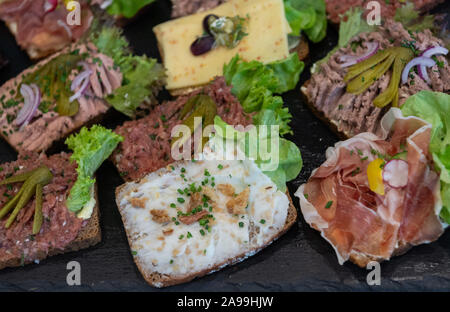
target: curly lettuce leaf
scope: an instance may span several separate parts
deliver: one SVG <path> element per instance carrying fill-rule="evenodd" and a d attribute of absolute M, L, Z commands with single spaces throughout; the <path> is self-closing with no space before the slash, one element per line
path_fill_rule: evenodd
<path fill-rule="evenodd" d="M 95 125 L 90 129 L 86 128 L 82 128 L 80 132 L 67 138 L 65 142 L 73 152 L 71 160 L 77 162 L 77 180 L 71 190 L 66 203 L 69 210 L 76 212 L 82 209 L 90 199 L 91 190 L 95 182 L 94 173 L 100 166 L 111 154 L 120 142 L 124 139 L 110 130 L 97 125 Z"/>
<path fill-rule="evenodd" d="M 262 160 L 258 153 L 255 163 L 277 186 L 278 190 L 284 192 L 287 190 L 286 183 L 296 178 L 302 169 L 303 164 L 300 150 L 294 143 L 282 138 L 278 138 L 278 158 L 277 156 L 278 165 L 274 169 L 269 171 L 264 169 L 273 166 L 269 165 L 271 160 Z M 222 134 L 224 140 L 236 140 L 240 143 L 238 145 L 245 154 L 250 159 L 249 151 L 250 149 L 249 145 L 256 142 L 250 140 L 249 134 L 235 130 L 231 125 L 229 125 L 218 116 L 216 116 L 214 122 L 214 128 L 218 127 L 223 131 L 217 132 Z M 258 132 L 256 145 L 257 144 L 256 150 L 259 150 L 259 145 L 263 144 L 267 146 L 271 146 L 270 133 L 269 131 L 265 137 Z"/>
<path fill-rule="evenodd" d="M 441 212 L 441 217 L 445 222 L 450 224 L 450 116 L 449 112 L 450 104 L 450 95 L 444 93 L 428 91 L 422 91 L 408 98 L 401 108 L 402 111 L 405 116 L 415 116 L 423 119 L 432 124 L 432 130 L 430 144 L 430 152 L 432 153 L 435 165 L 440 174 L 441 186 L 441 195 L 443 204 L 443 208 Z"/>
<path fill-rule="evenodd" d="M 109 7 L 108 5 L 107 12 L 111 15 L 118 16 L 122 16 L 127 18 L 131 18 L 135 16 L 138 12 L 141 9 L 147 5 L 155 1 L 156 0 L 113 0 L 113 1 Z"/>
<path fill-rule="evenodd" d="M 280 134 L 284 135 L 292 132 L 289 123 L 291 119 L 288 109 L 283 107 L 283 101 L 281 97 L 275 95 L 294 89 L 298 82 L 300 74 L 304 68 L 304 63 L 299 60 L 297 54 L 293 53 L 287 58 L 283 60 L 270 63 L 266 65 L 257 61 L 245 62 L 237 55 L 225 66 L 223 71 L 227 84 L 234 86 L 232 92 L 239 100 L 245 112 L 249 113 L 256 112 L 253 120 L 255 125 L 267 124 L 268 125 L 280 125 Z"/>
<path fill-rule="evenodd" d="M 284 0 L 285 10 L 285 14 L 292 31 L 291 35 L 300 35 L 300 31 L 304 31 L 308 38 L 315 43 L 319 42 L 325 38 L 327 29 L 326 6 L 324 0 Z"/>
<path fill-rule="evenodd" d="M 109 104 L 117 110 L 130 117 L 135 117 L 137 109 L 145 103 L 153 103 L 155 100 L 155 95 L 163 84 L 165 77 L 165 72 L 163 67 L 154 59 L 143 56 L 136 56 L 131 54 L 127 40 L 122 35 L 122 31 L 115 27 L 109 28 L 104 27 L 100 32 L 91 36 L 91 39 L 100 52 L 111 57 L 114 61 L 115 65 L 119 67 L 123 77 L 122 86 L 116 90 L 106 98 Z"/>

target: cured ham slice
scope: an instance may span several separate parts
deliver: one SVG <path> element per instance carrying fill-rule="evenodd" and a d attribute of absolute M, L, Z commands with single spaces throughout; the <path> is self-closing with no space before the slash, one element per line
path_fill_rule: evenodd
<path fill-rule="evenodd" d="M 50 11 L 46 10 L 46 4 L 47 0 L 8 0 L 0 3 L 0 19 L 6 22 L 8 26 L 14 34 L 18 43 L 22 48 L 27 50 L 32 58 L 41 58 L 59 50 L 81 38 L 92 23 L 93 15 L 86 0 L 78 1 L 81 5 L 81 25 L 67 25 L 67 19 L 68 13 L 62 0 L 58 0 L 58 5 L 55 10 Z"/>
<path fill-rule="evenodd" d="M 295 194 L 300 200 L 301 209 L 306 222 L 312 227 L 321 232 L 322 236 L 335 248 L 340 265 L 349 260 L 364 268 L 370 261 L 379 261 L 388 260 L 393 256 L 406 252 L 412 246 L 435 241 L 445 231 L 438 214 L 441 208 L 439 176 L 433 170 L 433 162 L 428 150 L 431 131 L 431 125 L 416 117 L 403 117 L 399 109 L 393 107 L 382 120 L 382 138 L 370 133 L 362 133 L 348 140 L 338 143 L 326 151 L 327 160 L 313 172 L 307 183 L 302 185 Z M 408 177 L 406 185 L 394 188 L 387 183 L 383 184 L 383 192 L 373 192 L 369 180 L 370 170 L 368 171 L 369 164 L 379 160 L 383 163 L 380 167 L 380 178 L 385 163 L 401 154 L 407 163 Z"/>

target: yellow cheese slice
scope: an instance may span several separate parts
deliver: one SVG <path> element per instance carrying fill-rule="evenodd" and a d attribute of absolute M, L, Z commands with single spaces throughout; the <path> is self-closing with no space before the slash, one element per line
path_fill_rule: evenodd
<path fill-rule="evenodd" d="M 156 26 L 153 30 L 158 40 L 159 47 L 168 76 L 166 89 L 171 90 L 185 88 L 206 84 L 216 76 L 222 75 L 223 65 L 227 63 L 238 53 L 245 61 L 256 60 L 267 63 L 285 58 L 289 55 L 287 36 L 290 30 L 286 21 L 284 10 L 283 0 L 231 0 L 211 10 L 166 22 Z M 190 47 L 193 41 L 203 34 L 202 20 L 209 14 L 232 17 L 238 15 L 242 17 L 250 16 L 246 29 L 247 35 L 233 50 L 225 47 L 219 47 L 201 56 L 195 56 L 191 54 Z"/>

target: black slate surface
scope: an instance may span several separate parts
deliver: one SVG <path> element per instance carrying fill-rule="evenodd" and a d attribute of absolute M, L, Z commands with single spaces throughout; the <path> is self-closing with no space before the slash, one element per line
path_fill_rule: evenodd
<path fill-rule="evenodd" d="M 381 286 L 368 286 L 366 279 L 368 271 L 349 263 L 339 266 L 333 248 L 307 225 L 300 214 L 298 222 L 288 233 L 260 253 L 241 263 L 187 284 L 168 288 L 163 291 L 346 291 L 381 290 L 450 291 L 450 235 L 448 231 L 436 242 L 414 248 L 405 255 L 381 264 Z M 111 163 L 107 162 L 98 170 L 99 198 L 101 212 L 102 242 L 97 246 L 78 252 L 52 257 L 38 264 L 0 271 L 0 291 L 158 291 L 146 284 L 133 262 L 120 216 L 114 201 L 114 189 L 123 182 Z M 304 164 L 303 170 L 297 179 L 289 184 L 291 195 L 325 159 L 325 149 L 338 141 L 337 137 L 309 111 L 299 94 L 299 86 L 309 78 L 309 67 L 315 61 L 323 57 L 337 43 L 337 31 L 329 26 L 328 36 L 322 43 L 311 46 L 311 55 L 297 89 L 284 95 L 285 101 L 294 117 L 292 125 L 295 134 L 291 139 L 301 148 Z M 124 29 L 136 53 L 159 58 L 152 27 L 168 19 L 170 15 L 169 1 L 158 0 L 145 14 Z M 0 71 L 0 84 L 13 77 L 32 64 L 24 52 L 20 50 L 4 25 L 0 23 L 0 52 L 10 63 Z M 66 266 L 69 261 L 78 261 L 81 265 L 81 286 L 68 286 L 66 282 L 67 271 Z M 4 141 L 0 141 L 0 163 L 16 159 L 16 153 Z M 111 129 L 127 119 L 117 113 L 110 113 L 102 123 Z M 435 12 L 449 11 L 449 1 L 437 8 Z M 162 98 L 167 98 L 167 93 Z"/>

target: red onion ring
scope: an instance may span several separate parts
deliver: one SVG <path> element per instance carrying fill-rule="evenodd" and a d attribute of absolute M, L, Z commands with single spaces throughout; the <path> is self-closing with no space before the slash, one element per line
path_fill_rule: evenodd
<path fill-rule="evenodd" d="M 15 124 L 22 127 L 28 124 L 29 122 L 34 116 L 38 108 L 41 101 L 41 94 L 39 88 L 36 84 L 26 85 L 27 84 L 22 84 L 20 92 L 24 98 L 24 105 L 18 114 L 16 119 Z"/>
<path fill-rule="evenodd" d="M 408 172 L 409 166 L 407 162 L 403 160 L 399 159 L 390 160 L 384 167 L 383 172 L 383 180 L 389 185 L 394 188 L 398 188 L 405 187 L 408 182 Z"/>
<path fill-rule="evenodd" d="M 446 48 L 438 46 L 436 47 L 430 47 L 428 48 L 419 55 L 421 56 L 430 58 L 434 55 L 438 55 L 436 54 L 443 55 L 447 55 L 449 51 Z M 418 73 L 421 78 L 429 84 L 431 83 L 425 66 L 421 65 L 418 68 Z"/>
<path fill-rule="evenodd" d="M 412 67 L 419 65 L 427 67 L 431 67 L 435 65 L 436 63 L 435 61 L 430 58 L 422 56 L 413 59 L 407 64 L 403 70 L 402 75 L 402 84 L 405 84 L 408 80 L 408 76 L 410 71 Z"/>
<path fill-rule="evenodd" d="M 58 1 L 56 0 L 46 0 L 44 4 L 44 12 L 47 13 L 53 12 L 56 8 L 58 4 Z"/>
<path fill-rule="evenodd" d="M 362 55 L 358 56 L 352 55 L 344 55 L 339 57 L 339 61 L 344 62 L 341 66 L 342 67 L 348 67 L 356 64 L 370 57 L 375 54 L 378 50 L 380 46 L 378 42 L 366 42 L 365 45 L 367 47 L 368 51 Z"/>
<path fill-rule="evenodd" d="M 81 97 L 86 91 L 87 90 L 90 83 L 90 75 L 92 74 L 92 70 L 88 69 L 79 74 L 73 81 L 71 87 L 71 91 L 75 91 L 78 87 L 78 91 L 73 95 L 69 98 L 69 102 L 72 102 L 77 99 Z"/>

